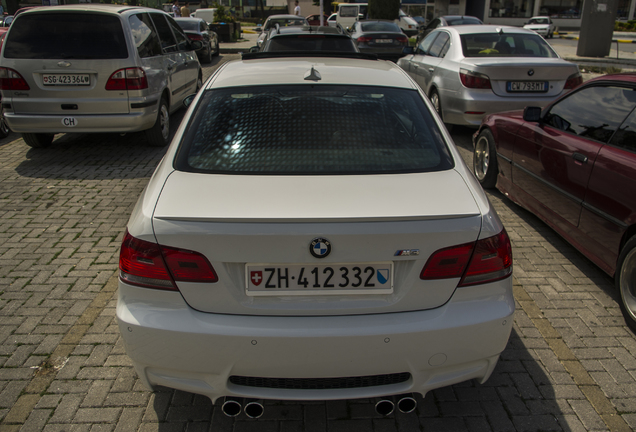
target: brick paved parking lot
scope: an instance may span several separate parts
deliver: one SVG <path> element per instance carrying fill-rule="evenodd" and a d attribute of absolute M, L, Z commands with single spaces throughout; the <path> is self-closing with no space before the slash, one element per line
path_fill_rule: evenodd
<path fill-rule="evenodd" d="M 226 417 L 205 397 L 164 388 L 152 393 L 143 388 L 124 352 L 115 320 L 118 250 L 128 216 L 165 149 L 145 147 L 142 135 L 66 135 L 58 138 L 50 149 L 32 150 L 15 134 L 0 143 L 0 431 L 94 432 L 289 431 L 628 431 L 636 428 L 636 339 L 624 324 L 611 280 L 540 221 L 496 192 L 488 193 L 513 241 L 515 290 L 518 307 L 511 339 L 492 377 L 484 386 L 472 381 L 434 391 L 419 401 L 417 411 L 383 418 L 375 413 L 372 400 L 295 403 L 273 401 L 265 403 L 265 414 L 259 420 Z M 470 129 L 456 128 L 453 135 L 466 160 L 470 162 Z M 173 117 L 172 130 L 177 127 L 182 111 Z"/>

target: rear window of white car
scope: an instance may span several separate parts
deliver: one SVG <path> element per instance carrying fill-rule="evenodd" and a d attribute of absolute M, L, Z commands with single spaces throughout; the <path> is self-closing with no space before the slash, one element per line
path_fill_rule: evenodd
<path fill-rule="evenodd" d="M 479 33 L 475 34 L 466 34 L 460 35 L 463 53 L 464 57 L 528 57 L 557 58 L 558 56 L 544 39 L 538 35 L 534 34 L 516 33 Z"/>
<path fill-rule="evenodd" d="M 93 13 L 71 12 L 62 13 L 54 12 L 36 14 L 25 14 L 18 17 L 13 24 L 5 42 L 4 57 L 20 59 L 122 59 L 128 57 L 128 52 L 121 23 L 117 16 Z"/>
<path fill-rule="evenodd" d="M 418 92 L 413 90 L 366 86 L 296 85 L 229 88 L 207 91 L 203 96 L 189 125 L 175 163 L 176 169 L 193 172 L 236 174 L 317 175 L 399 173 L 439 171 L 454 168 L 454 163 L 446 144 L 430 112 Z"/>

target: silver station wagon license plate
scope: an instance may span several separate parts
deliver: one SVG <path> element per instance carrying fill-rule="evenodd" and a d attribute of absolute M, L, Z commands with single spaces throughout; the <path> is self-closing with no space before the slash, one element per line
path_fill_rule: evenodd
<path fill-rule="evenodd" d="M 42 76 L 43 80 L 43 85 L 48 86 L 64 85 L 71 86 L 86 86 L 90 85 L 90 78 L 89 74 L 45 74 Z"/>
<path fill-rule="evenodd" d="M 393 292 L 393 262 L 375 262 L 373 263 L 354 263 L 342 264 L 334 263 L 318 265 L 314 264 L 246 264 L 246 292 L 248 296 L 287 295 L 371 294 L 388 294 Z"/>
<path fill-rule="evenodd" d="M 540 81 L 542 82 L 534 81 L 514 81 L 510 82 L 507 82 L 507 92 L 548 92 L 548 82 Z"/>

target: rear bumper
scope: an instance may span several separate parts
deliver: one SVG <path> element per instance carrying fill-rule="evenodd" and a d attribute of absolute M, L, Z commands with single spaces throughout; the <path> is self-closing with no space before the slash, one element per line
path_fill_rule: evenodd
<path fill-rule="evenodd" d="M 443 115 L 445 123 L 471 126 L 479 126 L 486 115 L 502 112 L 522 109 L 528 106 L 536 106 L 543 107 L 554 100 L 560 95 L 546 97 L 542 96 L 531 96 L 505 97 L 496 95 L 492 90 L 472 90 L 463 88 L 458 92 L 447 92 L 440 88 L 440 94 L 443 110 Z M 482 113 L 480 114 L 468 114 L 471 112 Z"/>
<path fill-rule="evenodd" d="M 23 133 L 85 133 L 100 132 L 104 133 L 115 132 L 123 133 L 141 131 L 151 128 L 157 120 L 157 103 L 141 111 L 124 114 L 102 115 L 74 115 L 71 111 L 66 115 L 28 115 L 5 112 L 5 117 L 9 126 L 14 132 Z"/>
<path fill-rule="evenodd" d="M 143 382 L 150 387 L 160 385 L 209 396 L 212 400 L 225 396 L 286 400 L 325 400 L 363 398 L 410 392 L 425 394 L 430 390 L 475 378 L 484 382 L 490 375 L 509 338 L 515 306 L 511 278 L 485 285 L 458 289 L 446 305 L 432 310 L 368 315 L 307 317 L 224 315 L 198 312 L 187 305 L 179 293 L 133 287 L 120 281 L 117 317 L 126 350 Z M 230 383 L 230 376 L 281 378 L 328 378 L 396 374 L 410 372 L 407 382 L 357 388 L 309 389 L 257 387 Z"/>

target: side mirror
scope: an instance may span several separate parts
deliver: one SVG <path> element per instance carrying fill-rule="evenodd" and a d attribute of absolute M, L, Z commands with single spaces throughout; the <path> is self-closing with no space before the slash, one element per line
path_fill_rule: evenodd
<path fill-rule="evenodd" d="M 249 49 L 249 51 L 250 53 L 259 52 L 259 48 L 258 46 L 254 46 Z"/>
<path fill-rule="evenodd" d="M 415 48 L 411 46 L 407 46 L 403 48 L 402 53 L 404 55 L 416 54 L 415 53 Z"/>
<path fill-rule="evenodd" d="M 183 104 L 186 109 L 191 105 L 196 96 L 196 94 L 191 94 L 187 96 L 186 96 L 183 101 Z"/>
<path fill-rule="evenodd" d="M 190 47 L 194 50 L 199 50 L 203 48 L 203 42 L 201 41 L 196 40 L 194 41 L 190 41 Z"/>
<path fill-rule="evenodd" d="M 527 122 L 539 122 L 541 118 L 541 114 L 542 108 L 538 107 L 529 106 L 529 107 L 524 108 L 523 115 L 523 120 Z"/>

